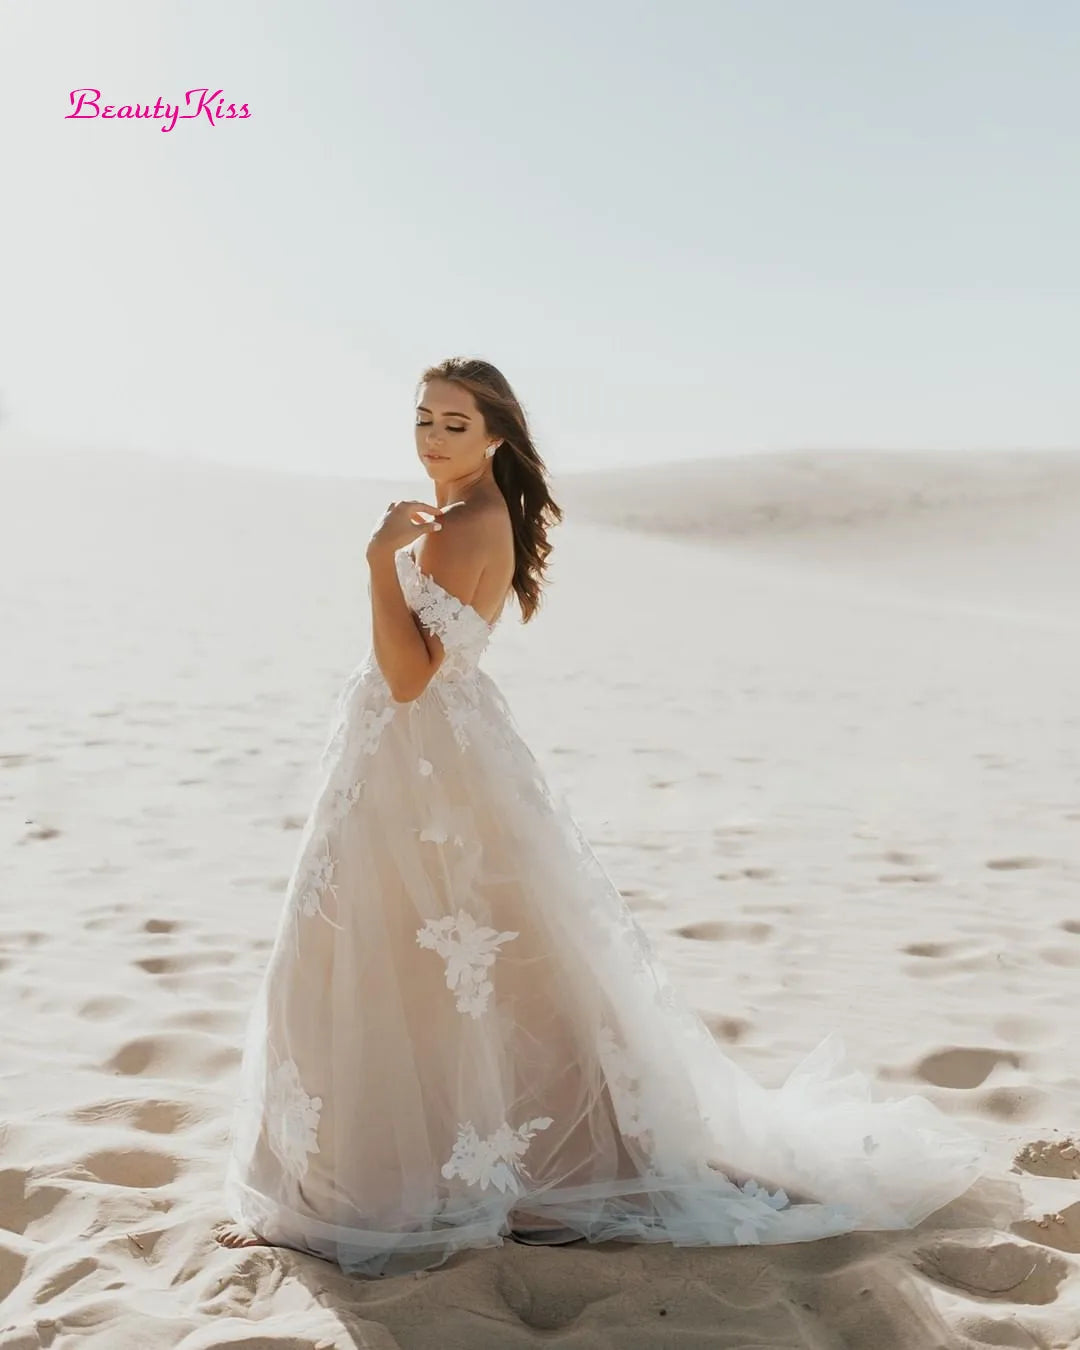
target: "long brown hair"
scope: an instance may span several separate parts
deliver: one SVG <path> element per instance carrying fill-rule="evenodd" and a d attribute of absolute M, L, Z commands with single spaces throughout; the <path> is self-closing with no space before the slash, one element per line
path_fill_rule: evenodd
<path fill-rule="evenodd" d="M 435 380 L 451 381 L 471 393 L 483 417 L 487 433 L 502 440 L 493 457 L 493 475 L 508 506 L 513 529 L 516 562 L 512 585 L 518 598 L 523 623 L 529 622 L 540 606 L 541 584 L 551 546 L 547 537 L 547 527 L 562 520 L 563 512 L 548 492 L 545 465 L 532 441 L 523 407 L 504 375 L 489 362 L 476 358 L 452 357 L 426 369 L 417 385 L 417 397 L 424 382 Z"/>

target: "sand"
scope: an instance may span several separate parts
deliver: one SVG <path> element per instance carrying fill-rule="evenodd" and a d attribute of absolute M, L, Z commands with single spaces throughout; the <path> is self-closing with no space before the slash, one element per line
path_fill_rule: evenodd
<path fill-rule="evenodd" d="M 1080 718 L 1080 455 L 781 454 L 554 480 L 563 507 L 543 610 L 527 627 L 510 605 L 485 657 L 527 738 L 665 959 L 728 1052 L 770 1084 L 831 1029 L 886 1096 L 917 1090 L 991 1140 L 1001 1176 L 904 1234 L 860 1234 L 774 1248 L 504 1247 L 461 1254 L 437 1270 L 398 1280 L 356 1281 L 316 1258 L 272 1248 L 223 1249 L 212 1238 L 242 1026 L 273 936 L 337 686 L 368 648 L 365 540 L 389 499 L 427 496 L 421 475 L 394 483 L 332 482 L 125 455 L 26 453 L 0 446 L 0 819 L 0 985 L 4 1032 L 0 1057 L 0 1349 L 328 1348 L 699 1347 L 1063 1347 L 1080 1345 Z"/>

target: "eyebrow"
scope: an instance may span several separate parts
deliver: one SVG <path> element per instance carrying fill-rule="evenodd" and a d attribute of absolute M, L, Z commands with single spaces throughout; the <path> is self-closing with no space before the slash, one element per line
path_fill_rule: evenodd
<path fill-rule="evenodd" d="M 445 415 L 446 416 L 460 417 L 466 420 L 471 420 L 470 416 L 461 412 L 448 411 Z M 424 405 L 417 405 L 417 411 L 422 411 L 431 412 L 432 410 Z"/>

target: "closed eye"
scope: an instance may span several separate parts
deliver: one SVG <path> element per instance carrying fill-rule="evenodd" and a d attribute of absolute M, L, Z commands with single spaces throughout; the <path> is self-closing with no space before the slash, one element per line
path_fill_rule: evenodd
<path fill-rule="evenodd" d="M 464 432 L 466 428 L 462 427 L 447 427 L 447 430 L 458 433 Z M 433 424 L 431 422 L 417 421 L 415 425 L 418 427 L 425 427 Z"/>

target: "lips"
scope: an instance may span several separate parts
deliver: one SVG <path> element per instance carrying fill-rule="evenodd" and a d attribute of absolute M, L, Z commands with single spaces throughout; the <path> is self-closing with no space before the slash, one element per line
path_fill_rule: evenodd
<path fill-rule="evenodd" d="M 425 453 L 423 457 L 430 460 L 444 460 L 448 457 L 444 456 L 441 456 L 428 453 Z"/>

